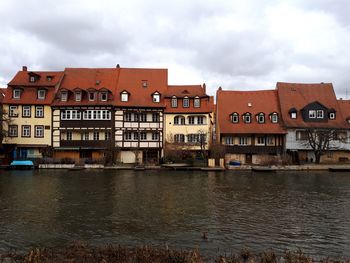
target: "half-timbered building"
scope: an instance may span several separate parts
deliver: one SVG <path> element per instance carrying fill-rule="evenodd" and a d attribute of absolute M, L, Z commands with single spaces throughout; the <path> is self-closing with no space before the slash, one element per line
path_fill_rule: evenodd
<path fill-rule="evenodd" d="M 155 69 L 125 68 L 117 67 L 117 91 L 114 98 L 115 104 L 115 144 L 120 150 L 118 160 L 123 163 L 134 163 L 138 164 L 153 163 L 158 163 L 162 155 L 163 147 L 163 128 L 164 110 L 165 106 L 164 101 L 164 96 L 167 86 L 167 69 Z"/>
<path fill-rule="evenodd" d="M 166 107 L 165 112 L 165 141 L 167 149 L 170 151 L 179 149 L 189 151 L 198 156 L 203 155 L 207 152 L 212 142 L 212 131 L 214 119 L 213 117 L 214 107 L 214 103 L 213 96 L 208 96 L 206 92 L 206 84 L 201 85 L 169 85 L 165 95 L 165 103 Z"/>
<path fill-rule="evenodd" d="M 51 104 L 53 100 L 55 92 L 61 83 L 63 76 L 63 72 L 28 71 L 25 65 L 14 77 L 8 84 L 3 102 L 4 106 L 4 110 L 10 120 L 9 122 L 4 122 L 4 127 L 7 131 L 7 136 L 3 141 L 7 153 L 9 153 L 8 159 L 37 159 L 42 157 L 42 149 L 51 145 L 52 120 L 51 117 Z"/>
<path fill-rule="evenodd" d="M 226 163 L 238 162 L 244 164 L 272 164 L 280 161 L 285 145 L 285 137 L 286 131 L 282 128 L 281 116 L 279 108 L 277 90 L 243 91 L 225 91 L 219 88 L 217 92 L 217 124 L 216 129 L 218 142 L 226 146 L 226 152 L 225 159 Z"/>
<path fill-rule="evenodd" d="M 115 96 L 115 90 L 117 79 L 117 68 L 66 68 L 64 71 L 64 78 L 56 94 L 55 99 L 52 104 L 52 116 L 53 124 L 52 145 L 55 150 L 55 158 L 70 158 L 76 161 L 100 161 L 104 156 L 105 150 L 114 145 L 114 114 L 113 107 Z"/>

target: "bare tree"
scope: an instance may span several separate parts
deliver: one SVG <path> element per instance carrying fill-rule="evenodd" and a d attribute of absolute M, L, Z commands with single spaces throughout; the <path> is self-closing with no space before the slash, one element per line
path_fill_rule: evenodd
<path fill-rule="evenodd" d="M 315 163 L 320 163 L 321 157 L 323 155 L 327 152 L 331 150 L 335 150 L 341 148 L 340 144 L 347 141 L 347 135 L 346 131 L 337 130 L 337 129 L 316 128 L 306 129 L 307 139 L 304 145 L 310 147 L 314 153 L 315 157 Z"/>
<path fill-rule="evenodd" d="M 2 143 L 4 138 L 8 137 L 9 127 L 11 124 L 11 119 L 9 116 L 8 112 L 3 109 L 2 105 L 0 105 L 0 146 Z"/>

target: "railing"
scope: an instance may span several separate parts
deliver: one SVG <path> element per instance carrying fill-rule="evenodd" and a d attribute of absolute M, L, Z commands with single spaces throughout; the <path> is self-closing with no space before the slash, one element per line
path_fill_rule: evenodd
<path fill-rule="evenodd" d="M 281 154 L 283 151 L 283 147 L 281 146 L 260 146 L 250 145 L 244 146 L 238 145 L 234 145 L 232 146 L 226 146 L 226 152 L 229 153 L 248 154 Z"/>
<path fill-rule="evenodd" d="M 94 148 L 105 148 L 112 145 L 110 141 L 98 140 L 99 141 L 88 140 L 61 140 L 60 142 L 60 146 L 63 147 L 78 147 L 87 148 L 85 147 Z"/>
<path fill-rule="evenodd" d="M 112 127 L 113 125 L 113 121 L 111 120 L 61 120 L 60 123 L 60 127 L 67 128 L 78 128 L 82 127 L 87 128 L 92 127 L 90 128 L 101 127 Z"/>

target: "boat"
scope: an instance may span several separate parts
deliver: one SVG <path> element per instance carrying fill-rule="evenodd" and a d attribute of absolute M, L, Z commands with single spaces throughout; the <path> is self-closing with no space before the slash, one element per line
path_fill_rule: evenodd
<path fill-rule="evenodd" d="M 201 170 L 204 171 L 225 171 L 226 169 L 222 167 L 202 167 Z"/>
<path fill-rule="evenodd" d="M 254 166 L 250 169 L 252 169 L 252 171 L 261 172 L 270 172 L 277 171 L 277 168 L 276 167 L 264 166 Z"/>
<path fill-rule="evenodd" d="M 9 168 L 14 169 L 32 169 L 34 168 L 34 164 L 33 161 L 29 160 L 15 160 L 11 162 Z"/>
<path fill-rule="evenodd" d="M 350 170 L 350 166 L 338 166 L 340 167 L 335 166 L 333 167 L 329 167 L 328 170 L 332 172 L 349 172 Z"/>

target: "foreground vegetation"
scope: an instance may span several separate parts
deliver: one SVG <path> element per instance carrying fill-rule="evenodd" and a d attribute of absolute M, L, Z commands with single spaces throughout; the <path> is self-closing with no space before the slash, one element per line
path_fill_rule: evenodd
<path fill-rule="evenodd" d="M 229 263 L 305 263 L 320 262 L 325 263 L 346 262 L 350 262 L 350 260 L 334 260 L 330 259 L 316 260 L 306 255 L 301 251 L 292 252 L 288 251 L 282 255 L 278 255 L 271 251 L 266 251 L 256 255 L 244 248 L 239 254 L 232 255 L 218 256 L 215 258 L 206 258 L 201 256 L 198 250 L 186 251 L 170 249 L 166 247 L 161 248 L 157 247 L 146 246 L 135 248 L 130 248 L 126 247 L 109 245 L 104 247 L 94 247 L 82 244 L 75 244 L 70 246 L 62 248 L 39 248 L 33 249 L 26 253 L 10 252 L 0 254 L 0 262 L 6 263 L 13 262 L 38 263 L 53 262 L 68 262 L 101 263 L 118 262 L 134 263 L 138 262 L 143 263 L 159 262 L 172 263 L 195 263 L 206 262 Z"/>

